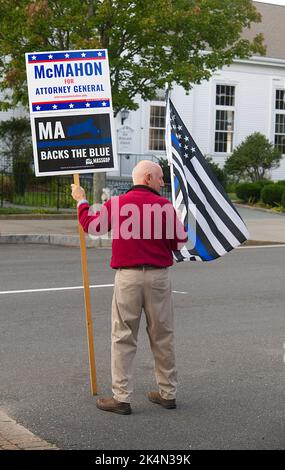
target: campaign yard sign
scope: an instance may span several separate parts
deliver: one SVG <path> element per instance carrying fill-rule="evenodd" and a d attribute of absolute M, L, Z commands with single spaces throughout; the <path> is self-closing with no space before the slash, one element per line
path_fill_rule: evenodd
<path fill-rule="evenodd" d="M 107 49 L 96 50 L 26 53 L 26 63 L 33 144 L 35 171 L 36 176 L 88 173 L 99 171 L 109 171 L 118 169 L 115 139 Z"/>

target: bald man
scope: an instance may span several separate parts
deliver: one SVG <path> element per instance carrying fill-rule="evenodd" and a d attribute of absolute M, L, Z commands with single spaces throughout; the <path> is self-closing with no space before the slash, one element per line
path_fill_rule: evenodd
<path fill-rule="evenodd" d="M 172 293 L 169 268 L 173 263 L 172 251 L 179 249 L 184 245 L 187 238 L 183 225 L 179 221 L 172 205 L 169 200 L 159 195 L 164 183 L 162 170 L 159 164 L 146 160 L 139 162 L 132 172 L 133 186 L 127 193 L 108 200 L 99 212 L 89 216 L 89 205 L 85 197 L 84 189 L 78 186 L 72 185 L 72 195 L 78 204 L 78 217 L 84 231 L 94 234 L 102 234 L 113 229 L 111 268 L 116 269 L 114 292 L 112 304 L 112 346 L 111 355 L 112 387 L 113 397 L 97 399 L 96 405 L 100 410 L 129 415 L 132 411 L 130 402 L 133 389 L 133 364 L 137 347 L 137 339 L 142 309 L 146 315 L 147 331 L 154 360 L 154 368 L 158 391 L 148 392 L 148 399 L 166 409 L 176 408 L 176 400 L 177 378 L 175 362 Z"/>

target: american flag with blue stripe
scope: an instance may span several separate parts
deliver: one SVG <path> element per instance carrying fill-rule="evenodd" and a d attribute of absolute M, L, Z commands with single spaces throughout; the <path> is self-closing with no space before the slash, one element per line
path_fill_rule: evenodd
<path fill-rule="evenodd" d="M 189 242 L 179 251 L 173 253 L 176 261 L 209 261 L 219 258 L 241 244 L 250 237 L 246 226 L 211 169 L 183 122 L 173 104 L 169 98 L 167 109 L 166 144 L 168 159 L 171 166 L 173 189 L 173 203 L 176 209 L 180 209 L 182 220 L 187 231 Z"/>

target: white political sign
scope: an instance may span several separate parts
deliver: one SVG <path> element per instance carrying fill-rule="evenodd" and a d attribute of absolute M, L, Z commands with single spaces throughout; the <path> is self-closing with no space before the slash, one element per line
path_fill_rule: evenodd
<path fill-rule="evenodd" d="M 81 50 L 26 53 L 26 63 L 34 154 L 36 176 L 81 173 L 89 173 L 99 171 L 109 171 L 118 169 L 111 92 L 107 49 L 96 50 Z"/>

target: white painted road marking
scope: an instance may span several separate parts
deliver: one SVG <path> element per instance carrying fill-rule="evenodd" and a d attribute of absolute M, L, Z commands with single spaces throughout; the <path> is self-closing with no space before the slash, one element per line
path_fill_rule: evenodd
<path fill-rule="evenodd" d="M 184 294 L 188 294 L 188 292 L 180 291 L 173 290 L 172 292 L 175 293 Z"/>
<path fill-rule="evenodd" d="M 277 245 L 271 244 L 273 245 L 258 245 L 244 246 L 240 246 L 235 249 L 248 249 L 265 248 L 276 248 L 285 247 L 285 244 L 275 244 Z"/>
<path fill-rule="evenodd" d="M 33 293 L 48 292 L 56 291 L 73 290 L 78 290 L 83 289 L 83 286 L 72 286 L 70 287 L 47 288 L 37 289 L 15 290 L 5 291 L 0 291 L 0 295 L 11 294 Z M 90 289 L 95 288 L 114 287 L 114 284 L 104 284 L 100 285 L 89 285 Z M 175 293 L 186 294 L 187 294 L 187 292 L 181 291 L 171 291 Z"/>
<path fill-rule="evenodd" d="M 4 291 L 0 291 L 0 295 L 9 294 L 33 293 L 44 292 L 59 291 L 70 290 L 83 289 L 83 286 L 70 286 L 72 287 L 68 287 L 48 288 L 36 289 L 18 290 Z M 93 288 L 108 287 L 112 287 L 115 285 L 113 284 L 105 284 L 101 285 L 91 285 L 88 287 Z"/>

